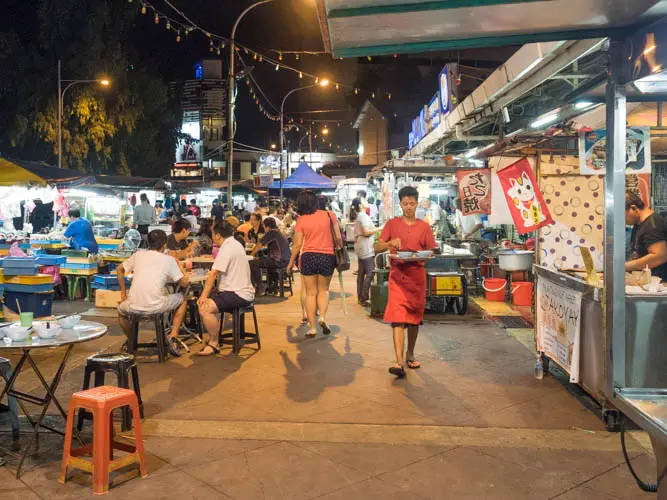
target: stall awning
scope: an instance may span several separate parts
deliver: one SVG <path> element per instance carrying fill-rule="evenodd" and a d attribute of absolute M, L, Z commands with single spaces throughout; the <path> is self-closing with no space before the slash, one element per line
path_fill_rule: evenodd
<path fill-rule="evenodd" d="M 166 184 L 164 180 L 160 178 L 134 177 L 130 176 L 121 176 L 99 175 L 95 177 L 95 183 L 98 185 L 119 188 L 139 189 L 162 190 L 166 189 Z"/>
<path fill-rule="evenodd" d="M 518 45 L 523 43 L 605 37 L 623 34 L 625 29 L 667 13 L 667 0 L 434 0 L 430 1 L 408 0 L 317 0 L 318 14 L 325 48 L 336 57 L 353 57 L 413 52 L 422 52 L 493 46 Z"/>
<path fill-rule="evenodd" d="M 78 171 L 67 169 L 63 169 L 32 161 L 12 160 L 0 158 L 0 185 L 5 186 L 34 184 L 45 185 L 47 184 L 59 187 L 68 187 L 94 183 L 94 178 L 84 173 Z"/>
<path fill-rule="evenodd" d="M 287 178 L 283 182 L 283 189 L 334 189 L 336 186 L 336 182 L 327 177 L 317 173 L 303 160 L 295 171 Z M 269 187 L 270 190 L 280 189 L 280 185 L 279 181 L 274 181 Z"/>

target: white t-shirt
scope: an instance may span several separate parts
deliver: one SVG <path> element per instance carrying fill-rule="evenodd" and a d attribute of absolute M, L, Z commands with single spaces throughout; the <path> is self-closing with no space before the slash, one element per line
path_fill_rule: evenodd
<path fill-rule="evenodd" d="M 377 204 L 373 203 L 369 205 L 370 213 L 370 217 L 372 221 L 374 221 L 378 220 L 379 213 L 378 211 Z"/>
<path fill-rule="evenodd" d="M 191 231 L 198 231 L 199 229 L 199 225 L 197 221 L 197 217 L 193 215 L 185 215 L 184 219 L 189 221 L 191 225 Z"/>
<path fill-rule="evenodd" d="M 164 288 L 167 282 L 177 282 L 183 278 L 183 274 L 175 259 L 171 256 L 150 250 L 139 250 L 122 264 L 126 273 L 133 273 L 132 285 L 128 295 L 128 301 L 132 310 L 140 312 L 150 312 L 161 309 L 165 301 Z"/>
<path fill-rule="evenodd" d="M 374 257 L 375 254 L 374 249 L 374 235 L 364 237 L 361 231 L 362 228 L 367 231 L 374 230 L 374 225 L 369 216 L 363 211 L 358 214 L 358 215 L 354 225 L 355 243 L 354 248 L 358 258 L 363 259 Z"/>
<path fill-rule="evenodd" d="M 433 202 L 432 201 L 430 208 L 430 219 L 431 225 L 433 225 L 440 221 L 442 210 L 438 204 Z"/>
<path fill-rule="evenodd" d="M 212 268 L 220 273 L 218 291 L 230 291 L 235 293 L 241 298 L 250 302 L 254 300 L 255 292 L 251 280 L 251 273 L 248 259 L 245 252 L 245 249 L 233 236 L 225 239 L 219 250 L 214 262 Z"/>
<path fill-rule="evenodd" d="M 462 237 L 466 234 L 470 232 L 473 228 L 479 224 L 482 224 L 481 216 L 478 214 L 474 214 L 466 216 L 463 215 L 462 211 L 457 209 L 455 216 L 455 220 L 457 228 L 461 228 Z M 478 239 L 482 238 L 479 230 L 474 233 L 469 235 L 467 239 Z"/>
<path fill-rule="evenodd" d="M 251 213 L 255 212 L 256 208 L 256 202 L 253 200 L 247 200 L 249 201 L 245 202 L 244 207 L 247 212 Z"/>

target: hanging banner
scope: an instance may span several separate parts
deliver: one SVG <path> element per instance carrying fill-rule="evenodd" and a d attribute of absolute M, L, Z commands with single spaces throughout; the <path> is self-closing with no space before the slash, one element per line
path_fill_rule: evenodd
<path fill-rule="evenodd" d="M 535 178 L 529 161 L 524 158 L 497 173 L 513 220 L 519 234 L 523 234 L 534 231 L 543 226 L 554 223 Z"/>
<path fill-rule="evenodd" d="M 463 215 L 480 214 L 487 214 L 491 213 L 491 169 L 475 169 L 473 170 L 461 170 L 457 171 L 458 188 L 462 209 Z"/>
<path fill-rule="evenodd" d="M 545 354 L 557 363 L 570 374 L 570 382 L 575 383 L 579 382 L 580 334 L 581 302 L 582 293 L 557 284 L 545 278 L 539 277 L 537 287 L 537 349 Z"/>
<path fill-rule="evenodd" d="M 602 129 L 580 134 L 579 141 L 580 175 L 604 175 L 606 167 L 606 130 Z M 627 127 L 626 146 L 626 174 L 646 174 L 651 172 L 650 127 Z"/>

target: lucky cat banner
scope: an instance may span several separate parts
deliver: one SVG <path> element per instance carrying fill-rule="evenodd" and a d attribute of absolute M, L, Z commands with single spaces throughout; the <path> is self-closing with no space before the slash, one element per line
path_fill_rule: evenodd
<path fill-rule="evenodd" d="M 542 194 L 539 189 L 531 167 L 529 161 L 524 158 L 501 170 L 497 174 L 504 192 L 512 218 L 519 234 L 523 234 L 534 231 L 544 226 L 554 222 L 549 212 Z"/>
<path fill-rule="evenodd" d="M 474 170 L 461 170 L 457 171 L 458 188 L 461 201 L 463 215 L 478 214 L 489 214 L 491 210 L 491 169 L 476 169 Z"/>

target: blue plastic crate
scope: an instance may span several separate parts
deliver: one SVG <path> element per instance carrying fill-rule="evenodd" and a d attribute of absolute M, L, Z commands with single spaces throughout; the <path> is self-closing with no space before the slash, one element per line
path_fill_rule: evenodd
<path fill-rule="evenodd" d="M 17 313 L 17 299 L 22 312 L 33 312 L 35 318 L 50 316 L 52 313 L 52 308 L 54 293 L 52 290 L 47 292 L 35 293 L 29 293 L 9 291 L 5 291 L 5 305 Z"/>
<path fill-rule="evenodd" d="M 10 268 L 34 268 L 37 264 L 37 259 L 34 257 L 4 257 L 0 262 L 0 266 L 5 269 Z"/>
<path fill-rule="evenodd" d="M 97 267 L 97 263 L 69 263 L 65 262 L 67 263 L 61 265 L 62 270 L 63 269 L 78 269 L 83 270 L 96 269 Z"/>
<path fill-rule="evenodd" d="M 3 272 L 4 276 L 33 276 L 39 274 L 39 267 L 27 268 L 20 268 L 3 268 Z"/>
<path fill-rule="evenodd" d="M 20 284 L 9 284 L 4 284 L 5 290 L 7 292 L 32 293 L 53 291 L 53 283 L 45 284 L 22 285 Z"/>
<path fill-rule="evenodd" d="M 98 243 L 98 249 L 101 250 L 115 250 L 119 247 L 118 246 L 117 244 L 104 244 Z"/>
<path fill-rule="evenodd" d="M 99 274 L 94 276 L 93 281 L 94 284 L 103 285 L 103 286 L 118 285 L 119 283 L 118 278 L 116 274 Z M 130 280 L 125 276 L 125 282 L 128 286 L 130 284 Z"/>
<path fill-rule="evenodd" d="M 60 266 L 66 263 L 66 256 L 59 255 L 39 254 L 37 257 L 37 262 L 39 266 L 56 266 L 56 265 Z"/>

